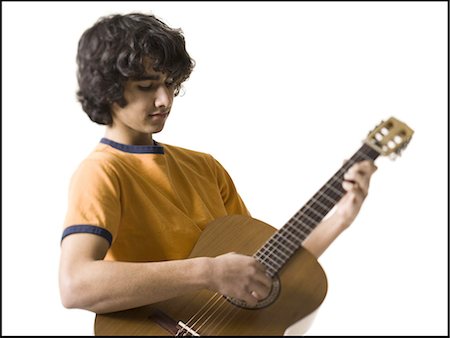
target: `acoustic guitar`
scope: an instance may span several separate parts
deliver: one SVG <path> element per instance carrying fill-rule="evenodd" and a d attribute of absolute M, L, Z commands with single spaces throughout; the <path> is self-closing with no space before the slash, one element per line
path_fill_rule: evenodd
<path fill-rule="evenodd" d="M 251 255 L 265 266 L 273 281 L 270 296 L 253 306 L 248 306 L 245 302 L 206 290 L 191 293 L 165 301 L 125 311 L 96 315 L 94 331 L 96 335 L 137 335 L 182 336 L 218 335 L 231 336 L 235 335 L 254 336 L 283 335 L 287 329 L 293 325 L 304 333 L 310 326 L 316 312 L 325 298 L 327 291 L 327 279 L 324 271 L 314 256 L 302 247 L 302 242 L 336 204 L 346 192 L 342 187 L 343 175 L 354 163 L 364 160 L 374 161 L 379 155 L 397 156 L 408 144 L 414 131 L 396 118 L 390 117 L 387 121 L 383 121 L 370 132 L 360 148 L 284 226 L 277 230 L 273 227 L 254 218 L 238 215 L 225 216 L 209 224 L 203 232 L 189 257 L 209 256 L 213 257 L 229 252 Z"/>

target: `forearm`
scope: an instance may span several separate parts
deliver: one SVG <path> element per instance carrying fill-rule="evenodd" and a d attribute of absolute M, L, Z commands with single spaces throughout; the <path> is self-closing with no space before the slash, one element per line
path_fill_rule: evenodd
<path fill-rule="evenodd" d="M 64 280 L 62 280 L 63 292 L 67 292 L 65 307 L 81 308 L 98 313 L 105 313 L 132 308 L 149 304 L 178 296 L 184 293 L 208 287 L 208 280 L 209 258 L 195 258 L 191 259 L 162 262 L 140 263 L 115 262 L 100 260 L 86 262 L 73 268 L 71 279 L 67 273 L 63 278 L 71 285 L 64 287 Z"/>
<path fill-rule="evenodd" d="M 304 241 L 301 245 L 317 258 L 319 258 L 323 253 L 340 234 L 344 231 L 346 227 L 340 219 L 336 213 L 330 217 L 326 219 L 316 226 L 316 227 Z"/>

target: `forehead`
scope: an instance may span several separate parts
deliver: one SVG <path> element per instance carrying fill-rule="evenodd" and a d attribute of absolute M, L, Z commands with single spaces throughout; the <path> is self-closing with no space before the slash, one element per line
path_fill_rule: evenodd
<path fill-rule="evenodd" d="M 153 68 L 154 62 L 153 60 L 147 57 L 146 57 L 143 62 L 144 69 L 144 73 L 137 76 L 129 80 L 137 81 L 148 80 L 158 80 L 166 78 L 167 74 L 163 72 L 157 71 Z"/>

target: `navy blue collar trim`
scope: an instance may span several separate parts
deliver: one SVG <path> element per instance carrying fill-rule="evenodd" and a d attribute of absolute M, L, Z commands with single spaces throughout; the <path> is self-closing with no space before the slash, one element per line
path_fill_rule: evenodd
<path fill-rule="evenodd" d="M 154 140 L 154 145 L 132 145 L 122 144 L 111 140 L 106 138 L 102 138 L 99 143 L 101 143 L 109 145 L 114 148 L 122 151 L 130 153 L 149 154 L 164 154 L 164 148 L 155 141 Z"/>

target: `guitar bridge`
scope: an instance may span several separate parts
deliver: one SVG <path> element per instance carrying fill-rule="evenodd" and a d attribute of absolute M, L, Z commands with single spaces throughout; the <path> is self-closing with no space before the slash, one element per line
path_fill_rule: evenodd
<path fill-rule="evenodd" d="M 176 336 L 180 336 L 182 335 L 184 336 L 188 335 L 193 336 L 200 336 L 196 331 L 192 329 L 181 321 L 179 321 L 178 324 L 179 327 L 181 327 L 178 331 L 176 335 Z"/>
<path fill-rule="evenodd" d="M 152 314 L 148 318 L 156 323 L 170 333 L 175 336 L 200 336 L 196 331 L 181 321 L 177 322 L 169 316 L 163 312 L 159 310 L 154 310 Z"/>

